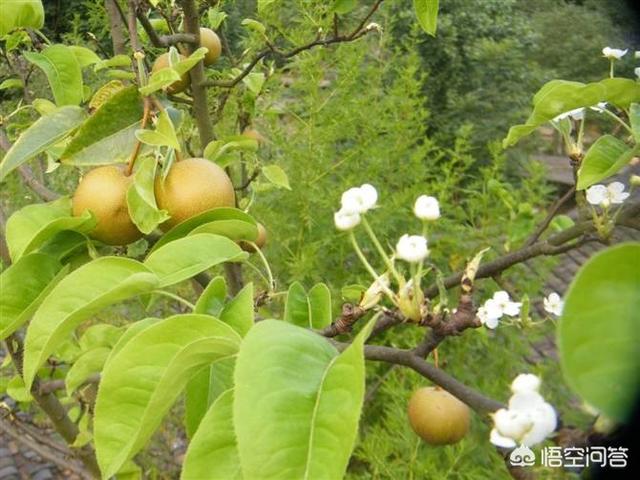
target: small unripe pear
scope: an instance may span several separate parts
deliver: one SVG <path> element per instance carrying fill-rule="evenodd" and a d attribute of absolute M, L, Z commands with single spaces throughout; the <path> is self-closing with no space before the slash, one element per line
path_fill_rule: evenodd
<path fill-rule="evenodd" d="M 219 37 L 213 30 L 206 28 L 200 28 L 200 45 L 209 49 L 204 58 L 204 64 L 208 66 L 216 62 L 220 56 L 222 51 L 222 47 L 221 42 Z"/>
<path fill-rule="evenodd" d="M 126 197 L 128 189 L 132 182 L 132 177 L 125 175 L 124 170 L 121 166 L 109 165 L 93 169 L 84 175 L 75 192 L 72 201 L 72 208 L 74 216 L 80 216 L 84 211 L 89 210 L 95 215 L 97 222 L 96 228 L 90 233 L 91 237 L 110 245 L 126 245 L 142 237 L 141 233 L 132 221 L 129 214 Z"/>
<path fill-rule="evenodd" d="M 266 228 L 260 223 L 258 221 L 257 226 L 258 234 L 256 239 L 253 243 L 261 250 L 265 245 L 268 237 Z M 255 252 L 254 246 L 246 242 L 240 242 L 240 245 L 243 250 L 251 253 Z"/>
<path fill-rule="evenodd" d="M 468 431 L 470 423 L 470 411 L 468 406 L 446 391 L 438 387 L 425 387 L 415 391 L 409 402 L 408 413 L 410 423 L 414 431 L 426 442 L 433 445 L 443 445 L 456 443 L 464 437 Z"/>
<path fill-rule="evenodd" d="M 159 208 L 167 211 L 171 218 L 161 225 L 161 229 L 166 230 L 188 219 L 205 211 L 218 207 L 235 207 L 235 192 L 231 180 L 223 169 L 211 161 L 201 158 L 189 158 L 174 163 L 164 181 L 160 177 L 156 178 L 155 187 L 155 196 Z"/>
<path fill-rule="evenodd" d="M 187 89 L 189 82 L 190 78 L 188 72 L 181 76 L 181 79 L 169 85 L 166 90 L 170 94 L 175 94 L 180 93 Z M 152 74 L 163 69 L 170 67 L 169 57 L 170 53 L 165 53 L 157 57 L 152 67 Z M 186 57 L 180 54 L 179 55 L 180 60 L 184 60 Z"/>

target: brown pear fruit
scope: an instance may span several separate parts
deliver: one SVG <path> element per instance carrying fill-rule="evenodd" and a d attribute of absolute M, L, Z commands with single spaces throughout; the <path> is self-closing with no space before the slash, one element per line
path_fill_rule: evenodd
<path fill-rule="evenodd" d="M 190 78 L 188 72 L 182 75 L 181 79 L 169 85 L 166 90 L 170 94 L 175 94 L 180 93 L 186 90 L 189 84 Z M 157 57 L 152 67 L 152 73 L 165 69 L 170 67 L 169 56 L 170 54 L 167 52 Z M 184 60 L 186 57 L 183 55 L 179 54 L 180 60 Z"/>
<path fill-rule="evenodd" d="M 412 428 L 425 442 L 434 445 L 444 445 L 456 443 L 462 439 L 468 432 L 470 424 L 470 410 L 468 406 L 446 391 L 438 387 L 425 387 L 415 391 L 409 402 L 408 409 L 409 420 Z"/>
<path fill-rule="evenodd" d="M 91 237 L 110 245 L 126 245 L 144 236 L 133 223 L 129 214 L 126 197 L 128 189 L 132 182 L 132 177 L 125 175 L 124 170 L 121 166 L 109 165 L 93 169 L 83 176 L 73 196 L 72 203 L 73 215 L 79 216 L 88 209 L 95 215 L 97 222 L 95 229 L 90 233 Z"/>
<path fill-rule="evenodd" d="M 219 37 L 213 30 L 206 28 L 200 28 L 200 45 L 209 49 L 204 58 L 204 64 L 208 66 L 213 64 L 220 58 L 222 51 L 222 45 Z"/>
<path fill-rule="evenodd" d="M 171 218 L 160 226 L 165 231 L 186 220 L 205 211 L 218 207 L 235 207 L 235 194 L 232 182 L 224 170 L 216 164 L 203 158 L 189 158 L 174 163 L 164 181 L 160 177 L 156 178 L 155 187 L 155 195 L 158 206 L 168 212 Z"/>

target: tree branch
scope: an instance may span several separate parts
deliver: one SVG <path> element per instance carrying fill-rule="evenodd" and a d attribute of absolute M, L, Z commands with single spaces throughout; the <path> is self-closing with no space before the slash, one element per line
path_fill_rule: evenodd
<path fill-rule="evenodd" d="M 483 278 L 492 277 L 513 266 L 539 256 L 549 256 L 561 254 L 580 245 L 580 243 L 569 243 L 594 232 L 595 228 L 592 221 L 583 221 L 569 228 L 551 236 L 547 240 L 537 242 L 527 247 L 523 247 L 515 251 L 502 256 L 492 261 L 482 264 L 478 270 L 475 278 Z M 640 213 L 640 202 L 624 205 L 616 221 L 616 225 L 623 225 L 631 219 L 636 218 Z M 459 272 L 446 277 L 443 281 L 445 288 L 449 289 L 459 284 L 464 272 Z M 426 298 L 434 298 L 439 293 L 437 284 L 432 284 L 424 291 Z"/>
<path fill-rule="evenodd" d="M 526 247 L 531 245 L 538 241 L 560 209 L 574 194 L 576 190 L 576 186 L 572 186 L 569 190 L 552 204 L 546 217 L 527 240 L 524 245 Z"/>
<path fill-rule="evenodd" d="M 152 44 L 156 47 L 163 47 L 165 48 L 179 43 L 196 44 L 198 40 L 194 34 L 188 33 L 178 33 L 170 35 L 158 35 L 153 26 L 144 12 L 140 11 L 139 5 L 136 2 L 136 15 Z"/>
<path fill-rule="evenodd" d="M 219 80 L 207 80 L 203 81 L 202 85 L 208 87 L 230 88 L 234 87 L 245 78 L 262 59 L 268 56 L 276 56 L 284 59 L 288 59 L 293 57 L 304 51 L 312 49 L 319 46 L 328 46 L 333 44 L 344 43 L 354 41 L 360 38 L 373 30 L 364 25 L 378 9 L 383 0 L 377 0 L 368 13 L 353 31 L 345 35 L 336 35 L 335 31 L 333 36 L 325 38 L 318 38 L 308 43 L 288 51 L 283 51 L 278 49 L 273 45 L 269 44 L 268 47 L 259 52 L 240 73 L 232 79 L 227 81 Z"/>

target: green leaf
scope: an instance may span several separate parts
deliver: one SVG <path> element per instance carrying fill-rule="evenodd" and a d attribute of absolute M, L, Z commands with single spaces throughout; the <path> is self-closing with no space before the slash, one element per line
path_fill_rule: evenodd
<path fill-rule="evenodd" d="M 208 8 L 207 15 L 208 25 L 212 30 L 217 30 L 222 23 L 228 16 L 224 11 L 220 11 L 218 7 Z"/>
<path fill-rule="evenodd" d="M 27 331 L 25 342 L 24 369 L 25 383 L 30 386 L 38 369 L 61 342 L 70 335 L 81 322 L 104 307 L 152 290 L 157 287 L 158 278 L 139 262 L 124 257 L 101 257 L 82 266 L 65 277 L 54 287 L 35 313 Z"/>
<path fill-rule="evenodd" d="M 330 324 L 332 320 L 331 315 L 331 295 L 327 286 L 321 283 L 316 285 L 310 290 L 308 295 L 302 285 L 298 282 L 294 282 L 290 287 L 288 292 L 284 315 L 284 320 L 302 327 L 320 329 Z"/>
<path fill-rule="evenodd" d="M 3 90 L 15 88 L 23 88 L 23 83 L 21 79 L 15 78 L 10 78 L 5 80 L 0 83 L 0 90 Z"/>
<path fill-rule="evenodd" d="M 1 7 L 2 15 L 0 15 L 0 37 L 5 35 L 15 28 L 26 27 L 37 29 L 43 28 L 44 22 L 44 10 L 41 0 L 3 0 Z"/>
<path fill-rule="evenodd" d="M 139 88 L 140 94 L 147 96 L 155 92 L 165 88 L 177 81 L 180 81 L 181 77 L 173 68 L 164 68 L 152 73 L 150 76 L 146 86 Z"/>
<path fill-rule="evenodd" d="M 636 143 L 640 143 L 640 103 L 634 103 L 630 105 L 629 118 L 630 124 L 634 140 Z"/>
<path fill-rule="evenodd" d="M 234 328 L 234 330 L 243 338 L 254 324 L 254 291 L 252 283 L 248 283 L 230 302 L 225 305 L 220 315 L 220 319 Z"/>
<path fill-rule="evenodd" d="M 603 135 L 597 139 L 595 143 L 590 147 L 581 163 L 578 173 L 577 190 L 583 190 L 598 182 L 615 174 L 622 168 L 627 165 L 636 152 L 636 149 L 631 149 L 622 141 L 611 135 Z"/>
<path fill-rule="evenodd" d="M 256 96 L 260 93 L 265 82 L 266 78 L 264 73 L 258 72 L 252 72 L 243 78 L 242 82 L 246 85 L 249 90 Z"/>
<path fill-rule="evenodd" d="M 199 428 L 189 444 L 185 458 L 181 476 L 181 480 L 199 480 L 205 478 L 216 478 L 228 480 L 243 480 L 233 423 L 233 390 L 230 389 L 221 394 L 211 406 L 202 420 Z"/>
<path fill-rule="evenodd" d="M 39 252 L 53 256 L 62 262 L 75 253 L 80 249 L 85 248 L 89 245 L 90 240 L 83 234 L 73 231 L 66 230 L 56 233 L 52 238 L 48 240 L 39 248 Z"/>
<path fill-rule="evenodd" d="M 72 51 L 81 67 L 82 68 L 101 62 L 101 60 L 94 51 L 89 49 L 85 47 L 73 45 L 68 47 Z"/>
<path fill-rule="evenodd" d="M 119 67 L 124 67 L 131 66 L 131 59 L 127 55 L 121 54 L 113 57 L 109 59 L 101 60 L 95 65 L 94 69 L 96 72 L 106 68 Z"/>
<path fill-rule="evenodd" d="M 82 335 L 79 341 L 79 345 L 82 351 L 86 351 L 102 347 L 113 347 L 119 340 L 123 334 L 123 328 L 108 324 L 97 324 L 89 327 Z"/>
<path fill-rule="evenodd" d="M 630 79 L 618 78 L 610 78 L 598 82 L 586 84 L 561 80 L 553 80 L 544 85 L 536 94 L 533 99 L 534 109 L 525 124 L 511 127 L 507 136 L 503 141 L 503 148 L 516 144 L 521 138 L 530 134 L 539 126 L 563 113 L 579 108 L 593 106 L 600 102 L 607 102 L 622 108 L 627 108 L 631 102 L 640 102 L 640 84 Z"/>
<path fill-rule="evenodd" d="M 134 180 L 127 193 L 127 202 L 129 213 L 134 223 L 140 231 L 146 234 L 150 233 L 160 224 L 170 218 L 167 212 L 158 208 L 156 203 L 154 191 L 155 176 L 157 164 L 156 160 L 151 157 L 144 157 L 137 160 L 136 165 L 136 171 L 134 175 Z"/>
<path fill-rule="evenodd" d="M 34 123 L 23 133 L 9 150 L 0 164 L 0 182 L 4 179 L 8 173 L 62 140 L 81 124 L 86 117 L 84 110 L 79 107 L 67 106 L 58 109 L 49 114 L 43 116 Z"/>
<path fill-rule="evenodd" d="M 195 216 L 177 225 L 164 234 L 151 250 L 152 252 L 165 245 L 180 238 L 187 236 L 197 228 L 201 226 L 208 225 L 204 230 L 214 233 L 229 237 L 234 240 L 249 240 L 254 241 L 257 237 L 257 225 L 255 220 L 248 214 L 238 209 L 223 207 L 209 210 Z M 236 221 L 244 222 L 249 225 L 247 227 L 239 228 Z M 248 232 L 255 232 L 250 238 L 243 238 Z M 217 222 L 221 222 L 221 227 L 216 227 Z M 243 236 L 236 236 L 239 234 Z"/>
<path fill-rule="evenodd" d="M 234 261 L 242 261 L 247 255 L 236 243 L 223 236 L 209 234 L 195 234 L 173 241 L 150 253 L 144 263 L 159 279 L 159 288 L 174 284 L 189 278 L 220 263 Z"/>
<path fill-rule="evenodd" d="M 128 327 L 120 337 L 116 344 L 113 346 L 110 357 L 116 354 L 133 338 L 139 333 L 152 325 L 162 321 L 162 319 L 153 317 L 149 317 L 144 319 L 137 321 Z"/>
<path fill-rule="evenodd" d="M 206 314 L 219 317 L 225 303 L 227 292 L 226 283 L 224 277 L 219 276 L 212 279 L 199 297 L 194 309 L 194 313 Z"/>
<path fill-rule="evenodd" d="M 17 402 L 28 402 L 32 401 L 32 397 L 29 390 L 25 386 L 23 380 L 18 374 L 11 379 L 7 385 L 6 393 Z"/>
<path fill-rule="evenodd" d="M 355 9 L 358 3 L 358 0 L 333 0 L 332 10 L 339 15 L 343 15 L 348 13 Z"/>
<path fill-rule="evenodd" d="M 128 159 L 136 141 L 135 132 L 139 127 L 143 112 L 142 102 L 135 86 L 131 86 L 120 90 L 110 96 L 82 126 L 66 148 L 61 157 L 61 163 L 77 165 L 98 165 L 114 163 L 116 161 L 124 161 Z"/>
<path fill-rule="evenodd" d="M 67 197 L 63 197 L 50 203 L 28 205 L 12 215 L 7 222 L 5 235 L 11 258 L 14 262 L 24 255 L 36 249 L 60 232 L 66 230 L 71 230 L 82 233 L 88 233 L 96 226 L 95 218 L 88 211 L 77 217 L 71 216 L 71 200 Z"/>
<path fill-rule="evenodd" d="M 86 351 L 80 356 L 71 367 L 68 372 L 65 379 L 65 383 L 67 394 L 70 395 L 76 390 L 92 375 L 100 372 L 102 369 L 110 353 L 110 348 L 104 347 L 100 347 Z"/>
<path fill-rule="evenodd" d="M 256 152 L 259 146 L 257 140 L 241 135 L 234 135 L 221 140 L 215 140 L 210 142 L 205 148 L 202 156 L 214 162 L 223 168 L 240 159 L 238 155 L 233 154 L 237 152 Z"/>
<path fill-rule="evenodd" d="M 263 35 L 266 31 L 266 27 L 261 22 L 251 19 L 247 18 L 242 20 L 241 24 L 249 29 L 257 32 Z"/>
<path fill-rule="evenodd" d="M 81 67 L 74 53 L 69 47 L 59 44 L 55 44 L 44 49 L 41 53 L 33 52 L 25 52 L 24 57 L 30 62 L 34 64 L 44 71 L 52 90 L 55 102 L 58 106 L 69 105 L 79 105 L 83 99 L 83 84 Z"/>
<path fill-rule="evenodd" d="M 258 323 L 251 329 L 243 341 L 236 363 L 235 375 L 234 424 L 244 479 L 260 480 L 285 478 L 330 479 L 343 478 L 356 437 L 364 393 L 365 382 L 363 343 L 373 323 L 367 325 L 349 348 L 340 354 L 322 337 L 308 330 L 280 321 L 266 320 Z"/>
<path fill-rule="evenodd" d="M 439 0 L 414 0 L 414 8 L 418 22 L 425 32 L 430 35 L 435 36 L 437 28 L 437 21 L 439 5 Z"/>
<path fill-rule="evenodd" d="M 275 185 L 279 187 L 291 190 L 291 189 L 287 175 L 282 168 L 277 165 L 270 165 L 263 167 L 262 172 L 269 181 Z"/>
<path fill-rule="evenodd" d="M 50 290 L 66 273 L 56 258 L 40 253 L 32 253 L 21 258 L 3 272 L 0 276 L 0 339 L 4 339 L 19 328 L 27 321 Z"/>
<path fill-rule="evenodd" d="M 190 314 L 170 317 L 146 328 L 129 340 L 118 353 L 110 358 L 104 368 L 95 407 L 94 430 L 97 459 L 104 478 L 108 478 L 115 474 L 122 465 L 143 447 L 192 376 L 204 366 L 233 355 L 237 352 L 240 339 L 231 327 L 212 317 L 204 315 Z"/>
<path fill-rule="evenodd" d="M 550 224 L 551 229 L 557 232 L 567 229 L 571 227 L 575 224 L 574 220 L 570 217 L 566 215 L 558 215 L 553 218 Z"/>
<path fill-rule="evenodd" d="M 264 11 L 262 10 L 268 7 L 272 4 L 276 2 L 278 0 L 257 0 L 257 7 L 259 12 Z"/>
<path fill-rule="evenodd" d="M 159 115 L 157 124 L 155 130 L 137 130 L 135 134 L 139 141 L 152 146 L 165 146 L 180 151 L 180 143 L 177 137 L 173 124 L 166 111 L 162 111 Z"/>
<path fill-rule="evenodd" d="M 593 256 L 579 271 L 568 290 L 563 313 L 558 326 L 558 343 L 562 369 L 569 385 L 588 403 L 616 421 L 623 422 L 628 419 L 633 410 L 638 392 L 638 372 L 640 368 L 640 329 L 638 314 L 640 307 L 640 243 L 626 243 L 609 248 Z"/>
<path fill-rule="evenodd" d="M 308 291 L 309 310 L 312 328 L 322 328 L 331 324 L 332 320 L 332 309 L 331 294 L 329 288 L 323 283 L 318 283 Z"/>

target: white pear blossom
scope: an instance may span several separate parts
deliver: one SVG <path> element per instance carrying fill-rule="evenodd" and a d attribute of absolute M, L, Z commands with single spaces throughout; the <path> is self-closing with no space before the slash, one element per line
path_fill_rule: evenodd
<path fill-rule="evenodd" d="M 636 67 L 634 70 L 634 74 L 640 79 L 640 67 Z"/>
<path fill-rule="evenodd" d="M 378 33 L 382 33 L 382 28 L 378 23 L 372 22 L 365 27 L 366 32 L 367 31 L 372 31 L 374 30 L 378 32 Z"/>
<path fill-rule="evenodd" d="M 557 423 L 557 416 L 555 411 L 538 392 L 540 381 L 537 376 L 530 374 L 520 374 L 513 382 L 511 388 L 514 393 L 508 403 L 508 408 L 499 409 L 493 416 L 494 426 L 490 435 L 490 440 L 493 444 L 505 448 L 512 448 L 518 445 L 532 446 L 543 441 L 555 430 Z"/>
<path fill-rule="evenodd" d="M 628 49 L 623 50 L 621 49 L 616 49 L 608 47 L 606 47 L 602 49 L 602 53 L 604 57 L 609 59 L 612 60 L 618 60 L 622 58 L 628 51 Z"/>
<path fill-rule="evenodd" d="M 569 117 L 574 120 L 578 121 L 583 119 L 585 112 L 585 107 L 575 109 L 571 110 L 558 115 L 551 121 L 556 122 L 564 119 Z"/>
<path fill-rule="evenodd" d="M 634 56 L 636 59 L 640 59 L 640 51 L 635 51 Z"/>
<path fill-rule="evenodd" d="M 440 216 L 440 211 L 439 204 L 438 200 L 434 197 L 425 195 L 421 195 L 416 201 L 414 207 L 414 213 L 416 217 L 422 220 L 432 221 L 437 220 Z"/>
<path fill-rule="evenodd" d="M 629 197 L 629 193 L 624 191 L 625 187 L 623 183 L 619 182 L 613 182 L 606 186 L 600 184 L 594 185 L 588 188 L 586 194 L 586 198 L 589 203 L 596 206 L 607 207 L 612 204 L 621 204 Z"/>
<path fill-rule="evenodd" d="M 520 314 L 521 302 L 512 302 L 507 291 L 499 291 L 494 293 L 493 297 L 487 300 L 477 311 L 477 315 L 480 320 L 487 328 L 494 329 L 498 326 L 499 320 L 505 315 L 512 316 L 516 316 Z"/>
<path fill-rule="evenodd" d="M 352 229 L 357 226 L 361 222 L 361 218 L 359 213 L 350 211 L 340 210 L 334 214 L 334 222 L 337 229 L 343 231 L 347 231 Z"/>
<path fill-rule="evenodd" d="M 412 235 L 404 234 L 399 240 L 396 246 L 396 253 L 397 257 L 408 262 L 413 263 L 421 262 L 423 260 L 428 256 L 429 252 L 426 238 L 419 235 Z"/>
<path fill-rule="evenodd" d="M 363 186 L 351 188 L 343 193 L 341 199 L 341 210 L 347 213 L 355 213 L 362 214 L 373 208 L 376 204 L 378 197 L 376 189 L 371 184 L 363 184 Z"/>
<path fill-rule="evenodd" d="M 543 302 L 544 310 L 547 312 L 556 316 L 561 316 L 564 305 L 564 301 L 561 298 L 558 293 L 552 292 L 548 297 L 544 298 Z"/>

